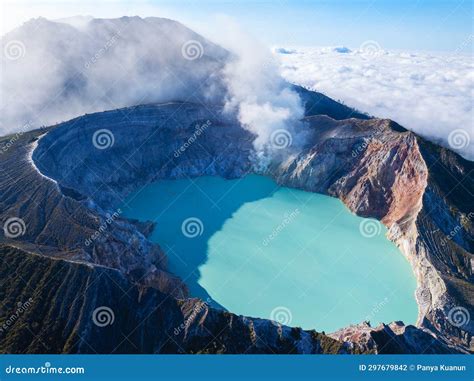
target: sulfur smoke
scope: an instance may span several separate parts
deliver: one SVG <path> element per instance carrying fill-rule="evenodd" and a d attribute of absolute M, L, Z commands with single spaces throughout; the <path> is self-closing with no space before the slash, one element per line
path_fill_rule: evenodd
<path fill-rule="evenodd" d="M 261 45 L 245 33 L 232 20 L 225 20 L 220 27 L 224 32 L 223 49 L 175 21 L 157 18 L 124 17 L 119 19 L 96 19 L 78 18 L 54 22 L 42 18 L 32 20 L 2 38 L 3 63 L 0 89 L 3 96 L 0 117 L 0 136 L 21 129 L 53 124 L 88 113 L 152 102 L 185 101 L 224 103 L 224 111 L 238 118 L 241 124 L 256 135 L 254 144 L 260 160 L 270 156 L 275 149 L 288 148 L 297 141 L 296 128 L 304 113 L 300 98 L 280 76 L 278 66 L 269 49 Z"/>
<path fill-rule="evenodd" d="M 2 72 L 0 78 L 1 103 L 0 128 L 1 135 L 21 129 L 25 125 L 30 128 L 57 123 L 88 113 L 152 102 L 183 101 L 208 101 L 208 97 L 223 91 L 216 77 L 224 65 L 228 52 L 213 44 L 179 23 L 171 20 L 156 18 L 123 17 L 118 19 L 97 19 L 87 20 L 83 23 L 55 22 L 41 18 L 31 20 L 1 38 Z"/>
<path fill-rule="evenodd" d="M 269 49 L 261 44 L 254 38 L 248 35 L 232 20 L 226 19 L 222 23 L 225 39 L 219 42 L 233 54 L 223 71 L 227 91 L 225 107 L 227 112 L 235 112 L 241 124 L 257 136 L 254 142 L 260 165 L 265 165 L 276 150 L 285 149 L 297 144 L 302 135 L 300 121 L 304 114 L 304 110 L 299 96 L 281 76 L 279 72 L 279 65 Z"/>

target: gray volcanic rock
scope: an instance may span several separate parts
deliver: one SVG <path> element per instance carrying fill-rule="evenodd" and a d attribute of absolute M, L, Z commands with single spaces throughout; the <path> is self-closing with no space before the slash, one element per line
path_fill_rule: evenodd
<path fill-rule="evenodd" d="M 159 289 L 177 296 L 187 295 L 187 289 L 178 278 L 166 272 L 166 258 L 160 248 L 147 240 L 136 225 L 127 220 L 120 218 L 120 212 L 113 215 L 95 212 L 93 204 L 64 195 L 56 182 L 40 174 L 31 161 L 32 150 L 36 147 L 38 139 L 46 131 L 36 131 L 4 138 L 2 142 L 0 169 L 3 175 L 0 180 L 0 218 L 4 230 L 0 240 L 42 255 L 63 258 L 77 262 L 88 263 L 119 269 L 131 277 L 155 284 Z M 7 234 L 10 218 L 21 218 L 26 225 L 21 237 L 13 238 Z"/>
<path fill-rule="evenodd" d="M 177 178 L 188 176 L 218 175 L 227 178 L 241 177 L 252 169 L 249 157 L 252 151 L 253 136 L 241 128 L 236 121 L 223 115 L 220 107 L 178 102 L 171 102 L 166 104 L 138 106 L 80 117 L 60 125 L 45 136 L 34 153 L 33 158 L 43 174 L 58 181 L 61 186 L 77 191 L 81 195 L 89 197 L 102 207 L 115 208 L 123 204 L 123 199 L 129 192 L 161 178 Z M 105 150 L 94 147 L 94 132 L 104 129 L 109 130 L 113 137 L 113 145 Z M 195 136 L 197 145 L 187 141 Z"/>
<path fill-rule="evenodd" d="M 428 142 L 391 121 L 374 119 L 366 120 L 351 119 L 339 121 L 323 116 L 306 117 L 314 133 L 308 146 L 296 154 L 289 155 L 269 168 L 269 174 L 275 177 L 279 183 L 311 191 L 324 193 L 338 197 L 356 214 L 381 220 L 389 229 L 388 237 L 395 242 L 411 264 L 418 281 L 417 298 L 419 306 L 418 325 L 428 329 L 439 338 L 467 350 L 471 348 L 474 331 L 474 324 L 471 318 L 474 314 L 473 253 L 473 220 L 474 198 L 471 192 L 474 187 L 474 164 L 446 149 Z"/>
<path fill-rule="evenodd" d="M 352 119 L 337 121 L 326 116 L 312 116 L 306 118 L 312 132 L 309 147 L 295 155 L 290 155 L 275 163 L 269 171 L 280 183 L 314 192 L 326 193 L 340 198 L 353 212 L 365 217 L 375 217 L 389 226 L 396 222 L 405 228 L 416 215 L 421 205 L 420 199 L 426 186 L 428 172 L 417 145 L 415 135 L 403 129 L 392 121 L 377 119 L 364 120 Z"/>
<path fill-rule="evenodd" d="M 266 320 L 252 319 L 211 309 L 195 298 L 182 302 L 155 289 L 133 284 L 121 271 L 62 260 L 55 260 L 0 244 L 2 286 L 1 291 L 3 307 L 0 311 L 0 353 L 209 353 L 351 353 L 356 351 L 346 349 L 341 342 L 313 331 L 284 327 Z"/>
<path fill-rule="evenodd" d="M 401 322 L 393 322 L 388 325 L 384 324 L 374 328 L 366 322 L 360 324 L 347 327 L 329 335 L 331 337 L 349 344 L 350 349 L 355 342 L 359 345 L 364 352 L 372 352 L 380 354 L 445 354 L 456 353 L 456 351 L 440 343 L 438 339 L 427 330 L 422 330 L 410 325 L 406 326 Z"/>
<path fill-rule="evenodd" d="M 418 327 L 391 324 L 376 328 L 362 326 L 332 335 L 337 341 L 315 332 L 274 325 L 266 320 L 237 317 L 228 312 L 212 309 L 195 299 L 176 300 L 182 315 L 177 342 L 184 352 L 243 353 L 251 342 L 252 353 L 361 353 L 419 353 L 425 343 L 435 353 L 468 351 L 473 332 L 472 320 L 459 324 L 451 318 L 453 307 L 463 307 L 472 317 L 472 222 L 468 214 L 472 207 L 472 163 L 445 149 L 432 145 L 391 121 L 367 118 L 334 120 L 350 110 L 337 108 L 331 103 L 329 116 L 307 115 L 308 138 L 303 147 L 295 147 L 274 157 L 267 173 L 284 185 L 340 197 L 352 211 L 362 216 L 379 218 L 389 229 L 389 236 L 411 263 L 418 281 L 417 297 L 420 308 Z M 124 282 L 130 282 L 143 291 L 183 297 L 186 291 L 166 269 L 163 253 L 142 234 L 150 231 L 150 226 L 118 218 L 107 224 L 107 229 L 88 245 L 83 244 L 121 204 L 126 195 L 151 181 L 189 176 L 214 175 L 230 178 L 242 176 L 252 171 L 253 136 L 217 106 L 174 102 L 160 105 L 145 105 L 81 117 L 49 129 L 22 135 L 3 153 L 0 167 L 6 175 L 0 183 L 0 218 L 19 217 L 26 221 L 26 234 L 15 239 L 2 238 L 3 243 L 43 256 L 55 256 L 65 265 L 86 266 L 92 274 L 106 266 Z M 103 150 L 93 145 L 95 132 L 106 129 L 114 142 Z M 143 344 L 136 349 L 128 347 L 124 351 L 151 352 L 158 347 Z M 202 344 L 210 337 L 209 332 L 219 337 L 210 347 Z M 136 314 L 123 305 L 116 305 L 125 314 Z M 314 100 L 308 112 L 319 110 Z M 71 325 L 76 316 L 68 316 L 65 323 Z M 159 301 L 155 299 L 147 308 L 153 309 Z M 13 290 L 3 288 L 4 295 L 9 295 Z M 64 342 L 54 350 L 64 351 Z M 178 351 L 171 343 L 168 352 Z M 100 347 L 104 354 L 111 348 Z M 8 137 L 1 144 L 8 147 Z M 53 301 L 43 298 L 53 308 Z M 304 93 L 308 103 L 311 94 Z"/>

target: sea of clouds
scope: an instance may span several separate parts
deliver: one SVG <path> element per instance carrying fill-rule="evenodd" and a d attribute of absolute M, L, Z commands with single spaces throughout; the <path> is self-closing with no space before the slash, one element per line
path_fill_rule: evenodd
<path fill-rule="evenodd" d="M 235 22 L 227 17 L 216 21 L 216 29 L 222 31 L 218 46 L 177 22 L 168 19 L 129 17 L 108 20 L 79 17 L 60 21 L 41 19 L 31 20 L 1 38 L 2 68 L 0 79 L 0 135 L 60 122 L 87 113 L 144 103 L 183 100 L 225 104 L 225 110 L 236 115 L 242 125 L 256 134 L 255 147 L 265 157 L 282 138 L 291 138 L 294 144 L 304 140 L 300 121 L 304 113 L 300 98 L 288 84 L 295 83 L 320 92 L 376 117 L 389 118 L 431 140 L 451 148 L 470 160 L 474 160 L 474 133 L 473 112 L 474 64 L 471 56 L 455 53 L 449 54 L 386 52 L 374 41 L 368 41 L 355 51 L 346 47 L 304 48 L 281 47 L 273 49 L 273 56 L 267 47 L 259 43 Z"/>
<path fill-rule="evenodd" d="M 393 119 L 405 127 L 421 135 L 455 150 L 470 160 L 474 160 L 474 115 L 473 111 L 474 71 L 473 57 L 468 55 L 435 53 L 395 52 L 383 50 L 373 42 L 356 50 L 352 50 L 346 47 L 295 48 L 283 47 L 273 49 L 282 63 L 282 74 L 289 81 L 323 93 L 348 105 L 377 117 Z"/>

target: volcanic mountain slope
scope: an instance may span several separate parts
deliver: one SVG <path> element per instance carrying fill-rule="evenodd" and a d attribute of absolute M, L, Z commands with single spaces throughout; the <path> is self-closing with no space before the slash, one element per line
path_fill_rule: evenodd
<path fill-rule="evenodd" d="M 0 349 L 9 353 L 115 352 L 138 353 L 445 353 L 468 351 L 473 332 L 472 321 L 453 320 L 452 311 L 456 306 L 473 315 L 472 222 L 469 214 L 472 209 L 473 164 L 446 149 L 435 146 L 388 120 L 343 118 L 351 116 L 351 111 L 320 95 L 300 90 L 306 102 L 307 141 L 303 148 L 295 147 L 280 152 L 266 172 L 281 184 L 340 197 L 354 213 L 379 219 L 390 228 L 390 235 L 410 261 L 418 280 L 417 298 L 420 308 L 418 327 L 406 326 L 399 322 L 372 328 L 364 323 L 327 335 L 284 326 L 265 320 L 235 316 L 231 313 L 210 308 L 197 299 L 187 299 L 187 290 L 181 281 L 166 270 L 166 258 L 160 248 L 146 239 L 152 226 L 121 218 L 119 208 L 126 195 L 151 181 L 208 175 L 236 178 L 252 172 L 253 135 L 217 106 L 180 102 L 146 105 L 83 116 L 51 128 L 5 137 L 1 142 L 0 219 L 5 225 L 10 218 L 21 218 L 25 224 L 24 235 L 1 237 L 2 268 L 2 299 Z M 114 323 L 100 328 L 93 320 L 94 310 L 106 306 L 114 312 Z M 112 134 L 107 149 L 98 149 L 94 143 L 94 133 L 107 128 Z M 204 128 L 195 144 L 187 144 L 200 126 Z M 28 306 L 18 311 L 18 304 L 28 300 Z"/>
<path fill-rule="evenodd" d="M 451 151 L 428 142 L 389 120 L 350 120 L 336 121 L 326 116 L 312 116 L 306 118 L 314 133 L 312 140 L 316 143 L 306 150 L 287 156 L 273 166 L 270 172 L 282 184 L 338 197 L 356 214 L 381 220 L 389 229 L 389 238 L 393 240 L 411 263 L 418 281 L 417 300 L 419 307 L 418 325 L 428 329 L 447 342 L 454 343 L 467 349 L 471 346 L 474 326 L 472 321 L 474 293 L 473 279 L 473 213 L 474 165 Z M 344 329 L 336 337 L 350 340 Z"/>
<path fill-rule="evenodd" d="M 51 21 L 43 18 L 33 19 L 0 38 L 2 57 L 2 74 L 0 78 L 0 90 L 2 97 L 0 120 L 0 131 L 16 131 L 26 124 L 31 127 L 46 126 L 90 112 L 104 111 L 141 103 L 156 102 L 178 99 L 193 101 L 206 99 L 210 101 L 215 93 L 222 97 L 222 84 L 219 74 L 230 54 L 224 49 L 214 44 L 178 22 L 163 18 L 122 17 L 115 19 L 92 19 L 79 25 L 69 22 Z"/>
<path fill-rule="evenodd" d="M 267 321 L 247 318 L 209 309 L 203 302 L 193 299 L 179 301 L 153 288 L 148 288 L 133 283 L 118 270 L 97 266 L 90 266 L 65 260 L 54 260 L 8 247 L 2 246 L 0 250 L 3 262 L 0 271 L 4 282 L 2 293 L 5 309 L 18 310 L 19 299 L 25 305 L 17 317 L 3 322 L 1 349 L 3 353 L 280 353 L 303 352 L 320 353 L 347 353 L 352 351 L 340 342 L 315 332 L 305 332 L 298 328 L 278 327 Z M 107 306 L 114 315 L 110 325 L 105 325 L 105 316 L 94 315 L 94 310 L 100 306 Z"/>

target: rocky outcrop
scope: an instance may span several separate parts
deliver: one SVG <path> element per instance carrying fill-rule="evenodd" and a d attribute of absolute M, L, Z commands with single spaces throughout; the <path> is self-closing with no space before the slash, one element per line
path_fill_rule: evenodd
<path fill-rule="evenodd" d="M 299 328 L 282 327 L 267 320 L 253 319 L 211 309 L 201 301 L 194 299 L 180 301 L 152 287 L 144 287 L 134 283 L 124 274 L 118 270 L 51 258 L 0 245 L 2 286 L 1 291 L 3 307 L 0 313 L 0 353 L 198 353 L 351 353 L 357 351 L 343 346 L 341 342 L 313 331 L 304 331 Z"/>
<path fill-rule="evenodd" d="M 146 313 L 135 302 L 145 294 L 172 296 L 171 315 L 180 316 L 178 337 L 171 336 L 179 346 L 169 343 L 159 350 L 163 337 L 157 337 L 144 330 L 136 348 L 127 344 L 123 352 L 179 352 L 242 353 L 248 351 L 255 353 L 361 353 L 419 353 L 425 343 L 436 353 L 468 351 L 473 332 L 472 321 L 453 320 L 453 310 L 461 308 L 473 317 L 472 226 L 472 164 L 446 149 L 434 146 L 389 120 L 369 119 L 365 115 L 337 121 L 352 110 L 339 108 L 316 94 L 320 103 L 311 100 L 311 93 L 301 90 L 306 100 L 306 140 L 303 147 L 292 147 L 275 155 L 267 173 L 284 185 L 338 197 L 358 215 L 380 219 L 389 229 L 389 236 L 411 263 L 418 281 L 417 299 L 420 309 L 417 327 L 391 324 L 380 327 L 356 326 L 328 337 L 316 332 L 272 325 L 269 321 L 239 317 L 227 312 L 212 309 L 195 299 L 185 299 L 186 291 L 180 281 L 166 270 L 166 261 L 161 250 L 146 239 L 151 226 L 124 219 L 116 215 L 127 194 L 157 179 L 212 175 L 230 178 L 240 177 L 252 171 L 253 136 L 217 106 L 178 102 L 156 105 L 146 105 L 84 116 L 46 130 L 39 130 L 20 136 L 10 145 L 11 136 L 3 139 L 0 166 L 5 175 L 0 181 L 0 217 L 3 223 L 12 217 L 23 218 L 26 226 L 25 234 L 14 238 L 4 236 L 0 240 L 6 245 L 42 256 L 42 260 L 105 274 L 133 286 L 137 296 L 129 306 L 117 304 L 116 309 L 132 316 L 127 324 L 134 324 L 134 309 Z M 85 351 L 84 347 L 67 347 L 60 339 L 53 351 Z M 98 131 L 105 132 L 109 139 L 104 150 L 96 140 Z M 155 295 L 147 308 L 150 312 L 161 303 Z M 77 315 L 64 315 L 65 324 L 73 325 Z M 171 325 L 157 330 L 156 335 L 167 333 Z M 94 294 L 84 300 L 93 309 Z M 14 289 L 3 287 L 4 295 L 10 295 Z M 330 115 L 311 115 L 325 109 Z M 142 341 L 152 335 L 153 345 Z M 213 343 L 210 347 L 202 344 L 208 339 Z M 112 348 L 100 347 L 100 351 L 105 353 Z M 29 349 L 30 341 L 24 340 L 23 345 Z M 112 293 L 110 299 L 114 301 L 119 296 Z M 7 351 L 20 347 L 5 346 Z M 51 300 L 50 309 L 57 309 Z M 45 295 L 42 302 L 50 303 Z M 29 351 L 40 351 L 36 346 Z M 45 331 L 58 329 L 51 326 Z"/>
<path fill-rule="evenodd" d="M 236 121 L 223 115 L 220 107 L 203 106 L 191 103 L 173 102 L 167 104 L 139 106 L 96 114 L 86 115 L 63 124 L 54 129 L 44 136 L 33 155 L 33 159 L 41 173 L 56 180 L 63 188 L 71 189 L 103 208 L 112 211 L 123 204 L 125 196 L 133 190 L 139 189 L 149 183 L 162 178 L 172 179 L 187 176 L 197 176 L 214 175 L 232 178 L 240 177 L 251 170 L 250 157 L 252 150 L 253 136 L 241 128 Z M 110 147 L 100 147 L 100 139 L 110 139 Z"/>
<path fill-rule="evenodd" d="M 446 149 L 428 142 L 389 120 L 362 120 L 352 119 L 337 121 L 326 116 L 314 116 L 306 118 L 313 132 L 311 143 L 307 148 L 276 163 L 268 171 L 282 184 L 338 197 L 356 214 L 381 220 L 389 229 L 388 237 L 395 242 L 411 264 L 418 281 L 416 296 L 419 307 L 418 325 L 450 345 L 454 345 L 466 351 L 471 350 L 474 331 L 474 324 L 471 318 L 474 314 L 473 255 L 473 213 L 474 201 L 471 191 L 474 185 L 474 164 Z"/>
<path fill-rule="evenodd" d="M 175 276 L 166 272 L 166 258 L 160 247 L 148 241 L 137 225 L 121 217 L 119 210 L 109 213 L 103 211 L 99 213 L 97 205 L 83 197 L 76 197 L 80 192 L 74 191 L 74 196 L 64 194 L 61 190 L 68 189 L 37 171 L 31 160 L 31 153 L 37 143 L 37 139 L 45 133 L 42 129 L 17 136 L 11 146 L 6 144 L 12 140 L 11 136 L 3 139 L 3 147 L 10 147 L 2 151 L 0 169 L 3 175 L 0 180 L 0 218 L 4 229 L 0 241 L 46 256 L 66 259 L 76 262 L 89 263 L 121 270 L 133 279 L 140 279 L 144 282 L 153 284 L 163 291 L 178 296 L 185 296 L 187 292 L 185 285 Z M 18 232 L 14 230 L 16 218 L 20 218 L 24 225 Z"/>
<path fill-rule="evenodd" d="M 401 322 L 393 322 L 387 325 L 383 324 L 374 328 L 367 322 L 359 324 L 348 327 L 329 335 L 339 341 L 345 342 L 352 349 L 353 343 L 357 343 L 362 351 L 366 353 L 391 354 L 443 354 L 456 353 L 456 351 L 443 344 L 432 334 L 428 331 L 423 330 L 410 325 L 406 326 Z"/>
<path fill-rule="evenodd" d="M 312 133 L 309 148 L 284 159 L 281 163 L 276 162 L 269 171 L 280 183 L 313 192 L 323 192 L 339 198 L 353 211 L 361 216 L 377 218 L 389 226 L 396 223 L 406 230 L 416 216 L 421 206 L 421 198 L 425 189 L 428 175 L 426 166 L 417 147 L 416 136 L 388 120 L 364 120 L 352 119 L 337 121 L 326 116 L 315 116 L 306 118 Z"/>

